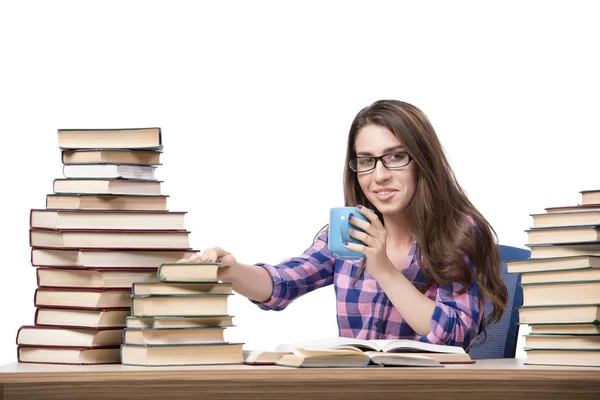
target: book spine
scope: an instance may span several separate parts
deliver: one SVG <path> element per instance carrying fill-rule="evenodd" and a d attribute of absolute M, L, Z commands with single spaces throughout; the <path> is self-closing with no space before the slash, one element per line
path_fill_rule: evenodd
<path fill-rule="evenodd" d="M 38 326 L 39 325 L 38 321 L 39 315 L 39 308 L 36 308 L 34 316 L 34 325 Z"/>
<path fill-rule="evenodd" d="M 18 330 L 16 335 L 15 342 L 16 345 L 19 345 L 19 337 L 21 330 L 26 326 L 21 326 Z"/>

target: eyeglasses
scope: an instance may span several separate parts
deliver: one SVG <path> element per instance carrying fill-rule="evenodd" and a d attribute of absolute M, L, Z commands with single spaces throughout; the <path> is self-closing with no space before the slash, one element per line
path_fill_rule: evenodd
<path fill-rule="evenodd" d="M 378 160 L 380 160 L 387 169 L 397 169 L 402 168 L 408 165 L 412 159 L 406 152 L 395 152 L 393 153 L 385 154 L 381 156 L 373 156 L 357 157 L 350 160 L 349 167 L 355 172 L 366 172 L 375 169 Z"/>

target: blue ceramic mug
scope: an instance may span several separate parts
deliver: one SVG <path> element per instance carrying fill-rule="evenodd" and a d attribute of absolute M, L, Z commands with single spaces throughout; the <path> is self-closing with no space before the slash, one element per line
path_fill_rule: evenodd
<path fill-rule="evenodd" d="M 366 258 L 363 253 L 354 251 L 347 248 L 344 244 L 344 242 L 364 244 L 349 235 L 349 224 L 353 230 L 362 231 L 361 229 L 353 225 L 348 221 L 348 217 L 352 214 L 352 218 L 359 218 L 368 222 L 367 218 L 361 214 L 359 210 L 355 207 L 336 207 L 330 209 L 329 234 L 328 243 L 328 247 L 330 251 L 336 258 L 344 260 L 356 260 Z"/>

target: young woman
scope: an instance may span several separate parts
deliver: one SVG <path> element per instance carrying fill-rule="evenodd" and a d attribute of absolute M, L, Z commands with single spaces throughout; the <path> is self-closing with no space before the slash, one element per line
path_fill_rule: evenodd
<path fill-rule="evenodd" d="M 434 343 L 461 346 L 467 350 L 487 322 L 501 319 L 507 300 L 507 290 L 500 276 L 500 259 L 493 229 L 467 198 L 454 176 L 434 129 L 425 114 L 411 104 L 393 100 L 381 100 L 363 109 L 356 115 L 349 132 L 344 179 L 345 206 L 357 206 L 369 222 L 354 218 L 349 222 L 364 231 L 351 230 L 350 235 L 365 244 L 346 243 L 349 249 L 364 253 L 366 258 L 361 261 L 336 260 L 328 250 L 328 229 L 322 231 L 311 246 L 301 256 L 288 259 L 274 266 L 261 263 L 250 265 L 239 263 L 231 253 L 220 248 L 209 248 L 185 261 L 220 262 L 219 279 L 232 283 L 235 292 L 247 297 L 263 309 L 282 310 L 295 299 L 313 290 L 334 283 L 337 300 L 337 316 L 340 336 L 368 339 L 411 339 Z M 483 299 L 489 299 L 494 306 L 489 321 L 483 319 Z"/>

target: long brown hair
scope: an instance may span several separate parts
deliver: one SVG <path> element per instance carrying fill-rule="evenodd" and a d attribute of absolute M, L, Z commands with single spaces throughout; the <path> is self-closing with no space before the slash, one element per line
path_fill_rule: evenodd
<path fill-rule="evenodd" d="M 418 256 L 423 262 L 423 271 L 428 280 L 427 285 L 418 289 L 423 292 L 434 283 L 445 286 L 457 281 L 463 285 L 460 293 L 464 293 L 472 282 L 477 283 L 480 294 L 494 305 L 488 321 L 482 321 L 481 329 L 485 332 L 486 323 L 499 321 L 505 309 L 508 296 L 507 289 L 500 275 L 501 263 L 495 231 L 469 200 L 456 179 L 433 127 L 424 113 L 413 105 L 395 100 L 380 100 L 363 109 L 356 116 L 349 131 L 344 177 L 345 206 L 364 205 L 374 210 L 383 223 L 382 216 L 368 199 L 359 186 L 357 174 L 349 168 L 349 161 L 356 156 L 355 141 L 360 129 L 369 124 L 381 126 L 390 130 L 401 142 L 417 168 L 417 181 L 415 195 L 404 211 L 412 234 L 418 245 Z M 476 273 L 474 277 L 464 256 L 469 257 L 476 267 Z M 361 274 L 364 267 L 364 259 L 357 276 Z"/>

